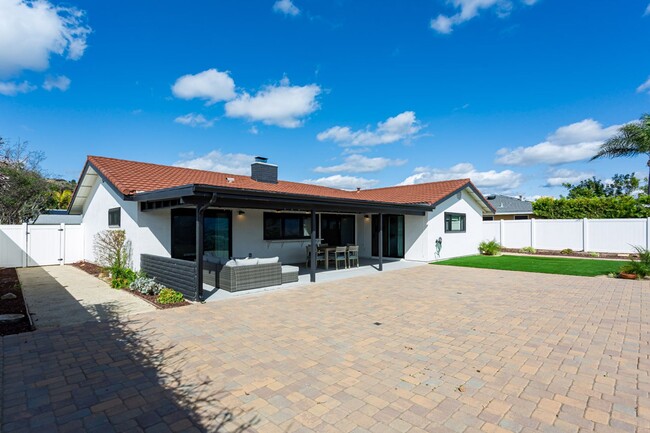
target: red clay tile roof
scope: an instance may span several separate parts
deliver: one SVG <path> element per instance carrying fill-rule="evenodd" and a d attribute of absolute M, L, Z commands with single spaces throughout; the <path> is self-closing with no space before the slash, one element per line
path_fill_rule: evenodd
<path fill-rule="evenodd" d="M 223 173 L 147 163 L 95 156 L 89 156 L 87 161 L 98 170 L 124 195 L 131 195 L 137 192 L 148 192 L 193 184 L 223 187 L 244 190 L 304 195 L 328 198 L 339 198 L 399 204 L 434 204 L 465 186 L 471 185 L 471 180 L 465 179 L 354 191 L 348 191 L 303 183 L 280 181 L 276 184 L 255 181 L 248 176 Z M 235 182 L 228 182 L 226 178 L 234 178 Z"/>

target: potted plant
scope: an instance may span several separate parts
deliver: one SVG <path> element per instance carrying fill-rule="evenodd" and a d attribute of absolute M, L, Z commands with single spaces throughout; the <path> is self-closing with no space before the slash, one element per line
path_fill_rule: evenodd
<path fill-rule="evenodd" d="M 650 275 L 650 251 L 640 246 L 634 246 L 638 256 L 638 260 L 632 259 L 620 268 L 618 278 L 629 279 L 642 279 L 649 275 Z"/>

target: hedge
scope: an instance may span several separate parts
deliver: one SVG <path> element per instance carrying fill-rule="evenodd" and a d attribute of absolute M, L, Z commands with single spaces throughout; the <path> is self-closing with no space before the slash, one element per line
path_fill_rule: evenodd
<path fill-rule="evenodd" d="M 620 218 L 643 218 L 650 217 L 650 196 L 642 195 L 637 198 L 629 196 L 607 197 L 581 198 L 570 199 L 564 198 L 557 199 L 549 197 L 544 197 L 533 202 L 533 209 L 535 216 L 539 218 L 556 219 L 571 219 L 586 218 L 597 219 Z"/>

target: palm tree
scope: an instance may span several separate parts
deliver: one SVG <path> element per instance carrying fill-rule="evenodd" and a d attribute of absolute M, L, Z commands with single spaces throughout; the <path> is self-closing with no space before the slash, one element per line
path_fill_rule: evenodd
<path fill-rule="evenodd" d="M 621 127 L 616 135 L 602 144 L 597 154 L 590 159 L 593 160 L 602 157 L 607 157 L 611 158 L 620 157 L 632 157 L 643 154 L 648 155 L 648 160 L 647 165 L 649 169 L 648 188 L 647 192 L 650 196 L 650 114 L 644 114 L 638 122 L 627 124 Z"/>

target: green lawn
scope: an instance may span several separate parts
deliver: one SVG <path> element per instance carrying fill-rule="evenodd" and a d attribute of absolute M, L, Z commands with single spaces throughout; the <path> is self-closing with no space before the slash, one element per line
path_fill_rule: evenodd
<path fill-rule="evenodd" d="M 512 256 L 508 255 L 496 256 L 480 256 L 461 257 L 437 262 L 433 264 L 443 265 L 517 271 L 583 276 L 592 276 L 605 275 L 611 272 L 617 273 L 619 269 L 625 262 L 608 260 L 539 257 L 529 256 Z"/>

